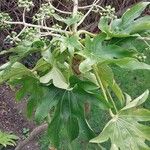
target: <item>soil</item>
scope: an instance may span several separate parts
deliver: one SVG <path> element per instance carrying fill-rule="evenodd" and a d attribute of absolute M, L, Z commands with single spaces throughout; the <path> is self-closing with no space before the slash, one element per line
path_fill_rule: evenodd
<path fill-rule="evenodd" d="M 13 91 L 8 87 L 10 86 L 5 85 L 1 85 L 0 88 L 0 130 L 15 134 L 20 138 L 18 142 L 24 139 L 25 138 L 25 134 L 23 134 L 23 129 L 29 129 L 29 133 L 30 132 L 35 128 L 35 124 L 32 121 L 28 120 L 25 114 L 26 102 L 25 100 L 21 102 L 15 102 L 15 95 Z M 32 141 L 25 147 L 21 150 L 39 150 L 39 148 L 38 144 L 36 140 L 33 140 L 35 141 Z M 3 150 L 13 150 L 16 148 L 12 148 L 8 147 Z"/>

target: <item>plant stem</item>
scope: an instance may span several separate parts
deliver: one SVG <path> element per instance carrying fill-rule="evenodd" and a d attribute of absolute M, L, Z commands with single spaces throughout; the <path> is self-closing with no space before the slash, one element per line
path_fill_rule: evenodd
<path fill-rule="evenodd" d="M 112 103 L 116 113 L 118 112 L 118 110 L 111 95 L 108 88 L 106 90 L 110 99 Z"/>
<path fill-rule="evenodd" d="M 93 9 L 95 5 L 100 1 L 98 0 L 94 0 L 94 1 L 87 13 L 86 13 L 77 25 L 77 27 L 80 26 L 85 19 L 90 13 Z"/>
<path fill-rule="evenodd" d="M 24 25 L 26 27 L 31 27 L 43 29 L 52 31 L 62 33 L 72 34 L 72 32 L 58 29 L 53 28 L 45 26 L 32 24 L 28 23 L 20 22 L 15 22 L 5 21 L 5 23 L 10 24 L 18 25 L 16 24 L 20 25 Z"/>
<path fill-rule="evenodd" d="M 52 5 L 50 1 L 49 2 L 50 6 L 55 10 L 60 13 L 67 14 L 72 14 L 72 12 L 65 11 L 58 9 Z"/>
<path fill-rule="evenodd" d="M 106 92 L 100 77 L 98 73 L 98 69 L 96 65 L 94 65 L 93 68 L 94 73 L 96 77 L 97 81 L 99 85 L 102 90 L 102 92 L 106 101 L 109 102 Z M 111 117 L 114 117 L 114 115 L 111 110 L 110 108 L 109 110 Z"/>
<path fill-rule="evenodd" d="M 78 0 L 74 0 L 74 4 L 72 16 L 73 18 L 77 15 L 78 11 Z M 74 23 L 72 29 L 75 34 L 77 31 L 77 23 Z"/>
<path fill-rule="evenodd" d="M 93 37 L 97 36 L 95 35 L 97 34 L 94 34 L 85 30 L 79 30 L 78 32 L 79 36 L 81 34 L 87 34 Z"/>

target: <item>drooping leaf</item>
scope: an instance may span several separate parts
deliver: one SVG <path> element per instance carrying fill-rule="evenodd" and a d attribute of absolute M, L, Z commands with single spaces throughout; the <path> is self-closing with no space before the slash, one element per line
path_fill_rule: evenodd
<path fill-rule="evenodd" d="M 12 80 L 16 79 L 21 78 L 24 76 L 29 76 L 34 77 L 36 76 L 32 71 L 27 68 L 22 64 L 18 62 L 14 62 L 16 63 L 9 65 L 6 69 L 2 71 L 0 77 L 1 75 L 1 82 L 6 82 L 4 81 Z"/>
<path fill-rule="evenodd" d="M 60 90 L 56 88 L 52 87 L 47 88 L 45 87 L 43 95 L 42 100 L 37 107 L 36 111 L 35 112 L 35 120 L 39 123 L 40 123 L 47 117 L 50 112 L 51 109 L 55 106 L 56 106 L 62 94 Z"/>
<path fill-rule="evenodd" d="M 16 93 L 16 100 L 18 101 L 23 100 L 23 99 L 26 95 L 28 99 L 27 108 L 27 113 L 28 117 L 31 117 L 32 116 L 34 111 L 35 111 L 35 107 L 36 108 L 38 103 L 41 103 L 42 99 L 43 96 L 44 98 L 44 92 L 46 87 L 45 87 L 41 85 L 40 84 L 38 80 L 38 79 L 32 77 L 26 76 L 20 79 L 16 79 L 10 82 L 10 85 L 17 86 L 19 87 L 18 91 Z"/>
<path fill-rule="evenodd" d="M 40 82 L 43 83 L 48 83 L 52 80 L 54 85 L 59 88 L 66 89 L 70 86 L 68 85 L 66 80 L 62 73 L 57 67 L 53 66 L 53 68 L 49 71 L 51 72 L 49 72 L 45 75 L 40 78 Z"/>

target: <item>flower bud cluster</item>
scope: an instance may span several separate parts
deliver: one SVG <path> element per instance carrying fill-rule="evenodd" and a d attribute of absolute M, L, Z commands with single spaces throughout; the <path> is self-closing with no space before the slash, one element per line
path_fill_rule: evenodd
<path fill-rule="evenodd" d="M 11 21 L 12 20 L 9 15 L 8 13 L 2 12 L 0 14 L 0 29 L 9 28 L 11 27 L 11 25 L 4 22 L 8 21 Z"/>
<path fill-rule="evenodd" d="M 101 10 L 100 13 L 101 16 L 104 16 L 108 18 L 109 19 L 115 19 L 116 18 L 115 13 L 115 8 L 113 8 L 109 5 L 105 7 L 105 10 Z"/>
<path fill-rule="evenodd" d="M 50 5 L 46 3 L 47 4 L 42 4 L 40 8 L 38 14 L 37 12 L 33 18 L 34 21 L 40 21 L 45 20 L 52 16 L 55 12 L 55 11 Z"/>
<path fill-rule="evenodd" d="M 22 39 L 31 40 L 36 39 L 34 38 L 38 37 L 39 33 L 38 35 L 38 29 L 36 28 L 28 27 L 28 29 L 27 27 L 23 33 L 22 33 L 21 37 Z"/>
<path fill-rule="evenodd" d="M 17 44 L 18 44 L 19 41 L 20 43 L 21 39 L 20 40 L 18 36 L 17 38 L 17 32 L 12 31 L 10 35 L 9 35 L 4 39 L 4 43 L 7 44 L 12 44 L 10 45 Z"/>
<path fill-rule="evenodd" d="M 58 29 L 63 29 L 61 28 L 63 27 L 58 24 L 54 24 L 52 27 L 52 28 L 60 30 Z"/>
<path fill-rule="evenodd" d="M 140 61 L 143 62 L 146 60 L 146 56 L 142 53 L 139 55 L 135 57 Z"/>
<path fill-rule="evenodd" d="M 18 0 L 18 7 L 23 8 L 27 9 L 26 10 L 26 11 L 30 11 L 31 7 L 34 7 L 34 5 L 32 1 L 33 0 Z"/>

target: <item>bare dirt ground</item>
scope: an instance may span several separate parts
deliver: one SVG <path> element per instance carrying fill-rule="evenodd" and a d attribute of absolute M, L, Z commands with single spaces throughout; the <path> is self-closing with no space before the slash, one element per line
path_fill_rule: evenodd
<path fill-rule="evenodd" d="M 26 103 L 25 101 L 18 103 L 15 102 L 15 95 L 13 91 L 6 85 L 1 85 L 0 88 L 0 130 L 13 133 L 19 136 L 20 140 L 22 140 L 26 137 L 25 136 L 23 133 L 23 129 L 29 129 L 29 133 L 30 132 L 35 128 L 35 124 L 31 121 L 28 120 L 25 115 L 25 107 Z M 30 141 L 29 145 L 28 145 L 21 150 L 39 150 L 39 148 L 38 144 L 35 140 L 31 142 Z M 6 148 L 3 150 L 13 150 L 16 148 Z"/>

